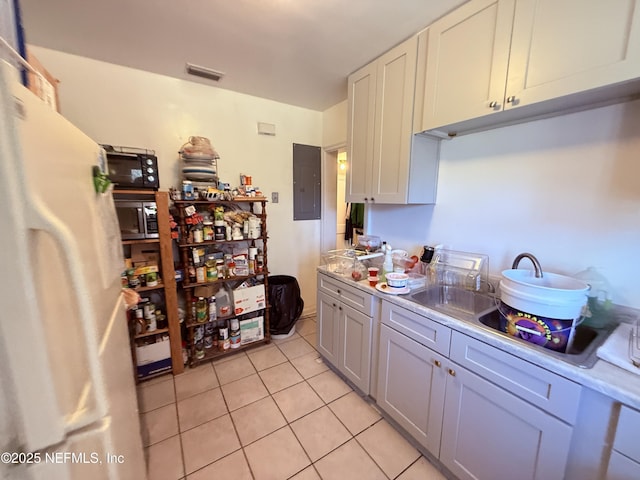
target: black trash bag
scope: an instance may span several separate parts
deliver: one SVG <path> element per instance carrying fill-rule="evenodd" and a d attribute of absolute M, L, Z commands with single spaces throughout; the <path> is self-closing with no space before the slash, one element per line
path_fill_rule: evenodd
<path fill-rule="evenodd" d="M 280 335 L 287 334 L 292 328 L 300 317 L 304 307 L 304 302 L 301 296 L 299 285 L 295 277 L 283 275 L 268 276 L 268 286 L 270 309 L 270 333 L 273 335 Z"/>

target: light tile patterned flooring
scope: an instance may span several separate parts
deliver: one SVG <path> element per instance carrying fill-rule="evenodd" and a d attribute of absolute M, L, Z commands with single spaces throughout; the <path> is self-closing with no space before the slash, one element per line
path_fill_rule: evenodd
<path fill-rule="evenodd" d="M 355 479 L 444 480 L 444 476 L 414 448 L 370 405 L 324 364 L 316 350 L 316 323 L 314 317 L 299 320 L 294 336 L 190 369 L 178 376 L 166 375 L 141 384 L 138 389 L 143 439 L 148 466 L 149 480 L 206 480 L 243 479 L 270 480 Z"/>

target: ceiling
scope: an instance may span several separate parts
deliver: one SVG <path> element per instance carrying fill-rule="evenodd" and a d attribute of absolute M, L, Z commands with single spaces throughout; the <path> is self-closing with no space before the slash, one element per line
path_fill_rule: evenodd
<path fill-rule="evenodd" d="M 26 43 L 111 63 L 201 83 L 311 109 L 322 111 L 347 98 L 346 76 L 467 0 L 120 0 L 20 0 Z M 185 70 L 186 61 L 227 74 L 217 83 L 188 75 Z"/>

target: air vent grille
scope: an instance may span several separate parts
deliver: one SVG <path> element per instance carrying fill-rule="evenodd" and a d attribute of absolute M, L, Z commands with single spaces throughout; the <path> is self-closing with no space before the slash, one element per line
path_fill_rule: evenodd
<path fill-rule="evenodd" d="M 188 63 L 187 62 L 186 67 L 187 73 L 192 75 L 211 80 L 218 82 L 223 78 L 225 74 L 208 68 Z"/>

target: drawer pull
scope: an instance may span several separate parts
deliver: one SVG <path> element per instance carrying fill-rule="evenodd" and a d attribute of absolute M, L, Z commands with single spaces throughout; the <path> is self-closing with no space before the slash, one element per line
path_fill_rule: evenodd
<path fill-rule="evenodd" d="M 337 291 L 338 294 L 341 294 L 341 290 L 339 288 Z"/>
<path fill-rule="evenodd" d="M 517 100 L 515 96 L 509 96 L 506 101 L 507 101 L 507 103 L 517 104 Z"/>
<path fill-rule="evenodd" d="M 337 308 L 341 311 L 342 311 L 342 307 L 340 306 Z"/>
<path fill-rule="evenodd" d="M 449 367 L 448 372 L 451 376 L 455 376 L 456 374 L 455 370 L 454 370 L 450 368 Z"/>
<path fill-rule="evenodd" d="M 440 366 L 441 368 L 441 362 L 438 360 L 434 360 L 434 365 L 439 368 Z"/>

